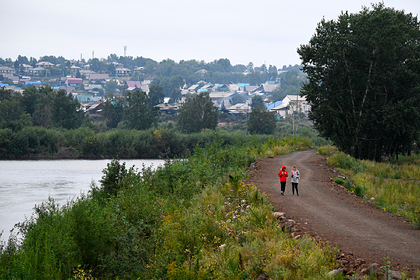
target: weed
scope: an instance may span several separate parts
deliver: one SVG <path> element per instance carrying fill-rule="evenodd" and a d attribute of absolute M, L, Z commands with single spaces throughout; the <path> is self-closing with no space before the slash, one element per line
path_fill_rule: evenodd
<path fill-rule="evenodd" d="M 332 180 L 336 183 L 344 186 L 345 182 L 342 178 L 336 177 L 332 178 Z"/>
<path fill-rule="evenodd" d="M 354 189 L 354 194 L 359 197 L 363 197 L 364 188 L 359 185 L 356 185 Z"/>
<path fill-rule="evenodd" d="M 389 257 L 384 257 L 385 263 L 385 265 L 383 266 L 381 266 L 381 271 L 383 276 L 385 280 L 391 279 L 390 270 L 390 269 L 392 265 L 390 261 L 389 262 Z"/>

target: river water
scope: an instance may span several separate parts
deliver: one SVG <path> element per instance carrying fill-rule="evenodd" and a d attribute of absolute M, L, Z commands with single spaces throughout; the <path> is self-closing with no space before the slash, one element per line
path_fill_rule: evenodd
<path fill-rule="evenodd" d="M 99 181 L 103 175 L 102 171 L 111 160 L 39 160 L 17 161 L 0 161 L 0 233 L 3 231 L 0 241 L 6 241 L 10 235 L 10 231 L 16 223 L 24 221 L 25 217 L 29 217 L 32 215 L 34 206 L 39 205 L 51 197 L 60 205 L 65 205 L 67 201 L 89 190 L 92 182 L 99 186 Z M 133 165 L 141 171 L 143 164 L 147 167 L 152 166 L 153 170 L 164 163 L 164 160 L 121 160 L 121 162 L 126 162 L 127 169 Z"/>

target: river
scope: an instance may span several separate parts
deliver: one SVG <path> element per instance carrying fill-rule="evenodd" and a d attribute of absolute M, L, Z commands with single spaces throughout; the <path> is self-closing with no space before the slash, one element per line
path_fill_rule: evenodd
<path fill-rule="evenodd" d="M 50 197 L 54 198 L 59 205 L 64 205 L 69 200 L 89 190 L 92 182 L 99 185 L 99 181 L 103 175 L 102 171 L 111 160 L 39 160 L 17 161 L 6 161 L 0 160 L 0 233 L 3 231 L 0 241 L 4 241 L 8 239 L 11 230 L 17 222 L 21 222 L 32 215 L 34 206 L 39 205 Z M 133 165 L 141 171 L 143 164 L 147 167 L 152 166 L 154 170 L 159 166 L 164 164 L 164 160 L 121 160 L 121 162 L 126 162 L 127 169 Z"/>

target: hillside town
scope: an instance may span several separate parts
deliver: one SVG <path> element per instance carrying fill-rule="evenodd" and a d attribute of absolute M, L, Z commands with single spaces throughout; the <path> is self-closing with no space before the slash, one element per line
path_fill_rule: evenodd
<path fill-rule="evenodd" d="M 82 60 L 67 60 L 62 64 L 55 64 L 48 61 L 42 61 L 30 64 L 22 63 L 15 63 L 14 67 L 0 64 L 0 77 L 2 81 L 0 86 L 20 92 L 29 87 L 40 87 L 47 84 L 57 90 L 61 89 L 74 96 L 82 105 L 87 114 L 97 114 L 101 112 L 102 105 L 109 94 L 116 96 L 137 90 L 149 93 L 149 87 L 154 81 L 154 76 L 144 76 L 144 67 L 137 67 L 127 68 L 124 64 L 117 62 L 107 62 L 109 71 L 93 71 L 90 64 Z M 310 106 L 304 97 L 301 97 L 297 94 L 287 94 L 278 100 L 272 100 L 271 95 L 273 91 L 280 88 L 281 79 L 269 80 L 259 84 L 243 83 L 212 83 L 205 80 L 207 69 L 201 69 L 193 73 L 204 78 L 195 83 L 189 85 L 183 79 L 183 85 L 179 86 L 179 97 L 175 101 L 167 96 L 162 103 L 158 105 L 162 113 L 175 112 L 184 102 L 188 94 L 208 93 L 216 107 L 234 116 L 251 113 L 252 97 L 258 95 L 263 99 L 267 110 L 274 113 L 278 119 L 283 118 L 297 108 L 306 115 L 310 110 Z M 248 66 L 241 74 L 246 75 L 255 71 L 263 72 L 265 67 L 252 67 Z M 286 70 L 278 70 L 270 65 L 270 72 L 272 67 L 278 76 Z M 137 76 L 137 80 L 132 79 Z M 138 77 L 143 77 L 141 81 Z"/>

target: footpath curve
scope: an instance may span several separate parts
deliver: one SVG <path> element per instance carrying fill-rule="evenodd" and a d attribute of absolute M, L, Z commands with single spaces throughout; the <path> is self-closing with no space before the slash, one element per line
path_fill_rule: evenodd
<path fill-rule="evenodd" d="M 388 256 L 392 266 L 391 270 L 405 271 L 413 276 L 416 270 L 420 270 L 420 230 L 414 230 L 404 217 L 388 213 L 378 209 L 371 203 L 363 200 L 352 194 L 342 187 L 331 181 L 330 177 L 334 172 L 327 167 L 325 157 L 316 155 L 315 150 L 308 150 L 270 158 L 259 159 L 250 170 L 251 177 L 243 182 L 250 184 L 255 184 L 259 190 L 268 194 L 276 211 L 285 213 L 286 217 L 295 221 L 299 230 L 339 248 L 342 254 L 350 256 L 355 264 L 355 269 L 359 270 L 373 263 L 377 263 L 381 266 L 385 264 L 384 258 Z M 300 196 L 292 196 L 290 177 L 287 182 L 285 196 L 280 195 L 280 185 L 278 176 L 279 168 L 285 164 L 290 174 L 292 165 L 296 165 L 301 174 L 299 185 Z M 349 263 L 347 258 L 343 263 Z"/>

